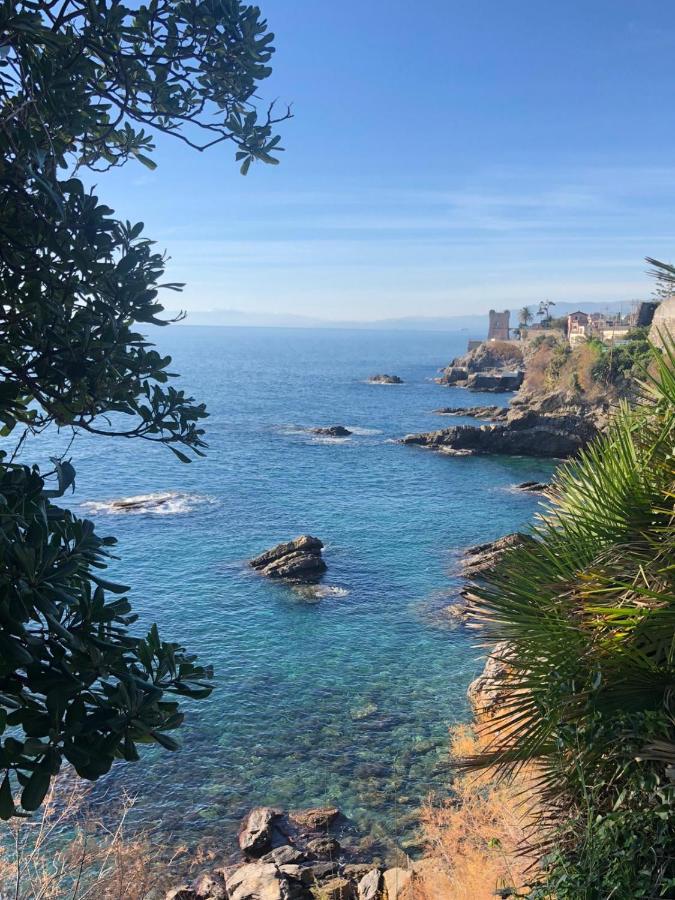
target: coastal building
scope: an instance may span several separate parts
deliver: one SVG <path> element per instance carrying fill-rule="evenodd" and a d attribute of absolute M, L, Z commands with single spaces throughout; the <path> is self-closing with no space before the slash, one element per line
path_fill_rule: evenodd
<path fill-rule="evenodd" d="M 609 313 L 595 312 L 588 314 L 579 310 L 570 314 L 567 318 L 567 337 L 571 346 L 582 343 L 589 338 L 595 338 L 607 344 L 614 344 L 625 340 L 630 331 L 639 324 L 646 324 L 650 322 L 654 312 L 655 305 L 648 302 L 635 304 L 631 313 L 623 316 L 619 313 Z"/>
<path fill-rule="evenodd" d="M 508 341 L 510 337 L 510 329 L 509 325 L 510 319 L 510 311 L 506 310 L 502 312 L 498 312 L 494 310 L 489 310 L 489 318 L 488 341 Z"/>
<path fill-rule="evenodd" d="M 589 315 L 581 311 L 577 311 L 568 315 L 567 322 L 567 337 L 571 346 L 584 341 L 590 333 L 589 320 Z"/>

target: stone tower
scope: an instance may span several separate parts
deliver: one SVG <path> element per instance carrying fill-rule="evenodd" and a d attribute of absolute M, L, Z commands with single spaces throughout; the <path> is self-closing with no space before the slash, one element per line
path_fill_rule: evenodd
<path fill-rule="evenodd" d="M 498 312 L 494 310 L 489 310 L 489 320 L 488 341 L 499 340 L 509 340 L 510 329 L 509 327 L 510 311 L 506 310 L 502 312 Z"/>

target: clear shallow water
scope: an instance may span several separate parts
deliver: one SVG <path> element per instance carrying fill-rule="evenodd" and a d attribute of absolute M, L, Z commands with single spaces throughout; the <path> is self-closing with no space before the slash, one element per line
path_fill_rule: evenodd
<path fill-rule="evenodd" d="M 245 810 L 259 803 L 293 807 L 335 802 L 375 844 L 412 846 L 416 809 L 429 792 L 447 793 L 447 726 L 467 718 L 466 687 L 479 666 L 471 636 L 461 627 L 451 627 L 441 612 L 457 591 L 452 572 L 458 549 L 521 528 L 536 511 L 537 497 L 509 491 L 514 482 L 549 477 L 550 463 L 528 459 L 450 458 L 393 442 L 407 432 L 445 427 L 455 421 L 431 413 L 436 406 L 480 404 L 482 396 L 432 383 L 437 368 L 465 349 L 467 334 L 180 327 L 155 333 L 161 349 L 171 353 L 184 386 L 209 405 L 209 457 L 186 467 L 165 450 L 134 442 L 79 438 L 71 450 L 78 474 L 75 502 L 96 521 L 99 532 L 116 534 L 120 558 L 109 574 L 133 586 L 131 598 L 145 625 L 157 621 L 166 639 L 179 640 L 215 666 L 217 676 L 212 697 L 190 708 L 179 753 L 148 750 L 141 765 L 118 765 L 97 791 L 115 794 L 123 788 L 139 796 L 134 816 L 188 842 L 211 841 L 227 846 Z M 309 602 L 293 588 L 261 579 L 244 562 L 267 547 L 306 531 L 324 539 L 329 589 L 318 602 Z M 110 499 L 167 491 L 183 494 L 157 514 L 105 512 Z M 318 439 L 301 428 L 342 423 L 357 432 L 344 442 Z M 400 386 L 369 385 L 364 379 L 378 372 L 398 373 L 406 382 Z M 46 457 L 60 442 L 42 438 L 38 456 Z M 31 442 L 22 459 L 38 455 L 38 442 Z M 488 396 L 485 403 L 508 402 L 508 396 Z"/>

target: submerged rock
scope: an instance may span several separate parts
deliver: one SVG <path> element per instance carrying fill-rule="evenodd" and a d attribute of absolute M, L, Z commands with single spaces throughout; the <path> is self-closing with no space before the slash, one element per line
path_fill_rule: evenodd
<path fill-rule="evenodd" d="M 311 428 L 312 433 L 321 436 L 333 437 L 337 438 L 342 437 L 347 437 L 352 435 L 352 431 L 341 425 L 336 425 L 332 426 Z"/>
<path fill-rule="evenodd" d="M 317 807 L 305 809 L 294 810 L 289 813 L 289 817 L 291 821 L 302 828 L 314 831 L 324 830 L 328 828 L 337 820 L 340 815 L 340 810 L 336 807 Z"/>
<path fill-rule="evenodd" d="M 531 481 L 525 481 L 514 486 L 514 489 L 522 492 L 545 493 L 551 488 L 550 484 L 541 482 Z"/>
<path fill-rule="evenodd" d="M 263 575 L 273 578 L 279 578 L 297 582 L 312 582 L 319 578 L 326 570 L 327 566 L 322 556 L 323 543 L 320 539 L 307 535 L 303 535 L 291 541 L 279 544 L 249 561 L 250 565 Z"/>
<path fill-rule="evenodd" d="M 176 493 L 167 492 L 147 495 L 142 495 L 110 501 L 109 505 L 110 511 L 125 511 L 148 510 L 156 509 L 165 506 L 177 497 Z"/>
<path fill-rule="evenodd" d="M 377 384 L 403 384 L 403 380 L 399 376 L 387 374 L 379 374 L 368 377 L 368 383 Z"/>

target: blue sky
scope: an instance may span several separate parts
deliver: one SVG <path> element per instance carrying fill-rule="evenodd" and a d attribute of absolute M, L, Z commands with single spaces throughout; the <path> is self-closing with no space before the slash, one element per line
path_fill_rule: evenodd
<path fill-rule="evenodd" d="M 259 315 L 292 314 L 330 319 L 373 319 L 404 316 L 447 316 L 550 300 L 611 302 L 649 296 L 651 288 L 642 257 L 675 258 L 675 70 L 675 4 L 666 0 L 570 0 L 558 3 L 529 0 L 429 0 L 423 4 L 393 0 L 259 0 L 276 38 L 273 76 L 261 85 L 261 98 L 293 102 L 295 117 L 281 126 L 285 151 L 280 167 L 254 166 L 246 178 L 239 175 L 228 145 L 200 155 L 166 139 L 158 143 L 156 172 L 130 165 L 100 181 L 100 193 L 123 217 L 146 222 L 147 230 L 171 254 L 170 277 L 188 283 L 179 304 L 190 311 L 239 309 Z"/>

